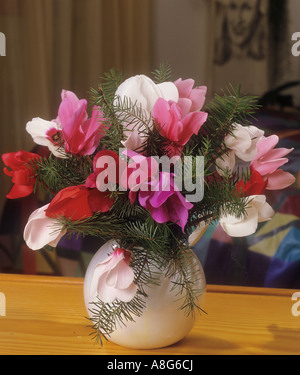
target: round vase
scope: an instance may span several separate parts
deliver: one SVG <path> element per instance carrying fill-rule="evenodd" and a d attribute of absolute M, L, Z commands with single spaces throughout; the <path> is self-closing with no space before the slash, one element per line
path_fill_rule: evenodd
<path fill-rule="evenodd" d="M 187 315 L 181 308 L 183 300 L 178 295 L 178 290 L 174 286 L 172 279 L 165 277 L 162 273 L 159 285 L 156 285 L 146 288 L 147 296 L 142 316 L 138 317 L 134 317 L 134 321 L 128 321 L 125 325 L 118 325 L 115 331 L 109 337 L 109 341 L 124 347 L 139 349 L 151 349 L 165 347 L 173 344 L 184 338 L 192 328 L 197 318 L 197 313 Z M 109 254 L 113 251 L 114 247 L 118 245 L 113 239 L 103 245 L 94 255 L 87 269 L 84 281 L 84 295 L 85 305 L 89 315 L 92 319 L 91 304 L 97 300 L 90 297 L 89 292 L 94 269 L 96 265 L 106 259 Z M 197 305 L 201 307 L 203 305 L 206 286 L 206 282 L 203 269 L 196 255 L 193 252 L 193 266 L 197 267 L 197 274 L 195 279 L 196 287 L 202 292 L 197 301 Z"/>

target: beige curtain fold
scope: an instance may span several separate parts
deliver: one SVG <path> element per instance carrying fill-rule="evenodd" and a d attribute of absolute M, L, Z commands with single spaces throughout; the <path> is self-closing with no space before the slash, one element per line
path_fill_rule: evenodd
<path fill-rule="evenodd" d="M 0 124 L 1 128 L 0 147 L 1 154 L 22 149 L 30 151 L 34 144 L 25 130 L 25 123 L 35 117 L 41 117 L 49 120 L 56 117 L 62 89 L 72 90 L 80 97 L 89 99 L 89 91 L 91 87 L 97 87 L 100 77 L 112 67 L 119 69 L 129 74 L 147 73 L 151 72 L 151 0 L 0 0 L 0 31 L 4 33 L 7 41 L 6 56 L 0 58 Z M 1 208 L 10 187 L 10 179 L 1 173 L 0 179 Z"/>

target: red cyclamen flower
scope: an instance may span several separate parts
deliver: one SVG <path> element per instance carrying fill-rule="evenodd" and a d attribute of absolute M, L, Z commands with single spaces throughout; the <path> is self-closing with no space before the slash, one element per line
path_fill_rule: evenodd
<path fill-rule="evenodd" d="M 111 208 L 113 201 L 107 193 L 100 192 L 96 189 L 88 189 L 83 186 L 70 186 L 58 192 L 53 199 L 46 210 L 46 216 L 54 218 L 61 216 L 65 217 L 74 221 L 79 220 L 93 216 L 94 212 L 107 212 Z"/>
<path fill-rule="evenodd" d="M 3 170 L 6 175 L 12 177 L 13 187 L 7 195 L 7 199 L 15 199 L 25 197 L 29 195 L 33 192 L 36 180 L 35 172 L 30 168 L 29 163 L 31 162 L 40 160 L 40 156 L 36 154 L 21 150 L 17 152 L 6 153 L 2 155 L 2 160 L 6 166 Z"/>
<path fill-rule="evenodd" d="M 267 186 L 269 180 L 265 180 L 261 175 L 261 174 L 252 168 L 251 169 L 251 176 L 247 183 L 246 183 L 242 180 L 239 181 L 236 186 L 238 192 L 242 192 L 247 196 L 257 195 L 261 195 L 265 193 L 264 192 Z"/>

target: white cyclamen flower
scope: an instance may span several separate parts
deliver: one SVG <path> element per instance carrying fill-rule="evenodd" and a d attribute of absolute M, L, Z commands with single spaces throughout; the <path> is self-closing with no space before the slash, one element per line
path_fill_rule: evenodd
<path fill-rule="evenodd" d="M 239 218 L 235 216 L 229 215 L 221 215 L 219 222 L 221 226 L 226 233 L 232 237 L 243 237 L 251 235 L 255 233 L 258 227 L 258 223 L 267 221 L 271 219 L 274 214 L 274 211 L 270 205 L 266 201 L 266 197 L 263 195 L 254 195 L 248 197 L 248 206 L 246 209 L 246 215 Z"/>
<path fill-rule="evenodd" d="M 170 82 L 165 82 L 160 84 L 156 84 L 148 77 L 144 75 L 136 75 L 125 80 L 118 88 L 115 94 L 116 98 L 114 104 L 117 105 L 123 103 L 127 97 L 128 103 L 142 109 L 144 117 L 149 120 L 150 120 L 152 114 L 152 110 L 158 98 L 162 98 L 168 101 L 170 100 L 177 102 L 179 98 L 178 90 L 174 83 Z M 137 129 L 137 122 L 127 116 L 122 123 L 125 129 L 124 134 L 126 138 L 124 145 L 127 148 L 133 150 L 141 146 L 144 138 L 139 134 L 147 129 L 143 126 Z M 151 122 L 149 122 L 150 126 Z"/>
<path fill-rule="evenodd" d="M 232 125 L 236 126 L 235 127 L 231 134 L 225 137 L 224 142 L 229 150 L 228 155 L 224 155 L 216 161 L 216 163 L 221 174 L 222 174 L 222 170 L 228 169 L 231 171 L 233 170 L 236 163 L 236 158 L 237 158 L 244 162 L 251 162 L 255 157 L 257 153 L 257 142 L 264 137 L 264 131 L 261 130 L 254 126 L 243 126 L 236 123 Z"/>
<path fill-rule="evenodd" d="M 48 208 L 49 204 L 48 204 L 34 211 L 30 216 L 24 230 L 24 239 L 28 247 L 33 250 L 38 250 L 43 248 L 44 246 L 49 245 L 55 247 L 66 232 L 64 231 L 56 230 L 53 227 L 53 219 L 46 216 L 45 211 Z"/>
<path fill-rule="evenodd" d="M 133 299 L 137 291 L 137 287 L 134 283 L 134 273 L 132 269 L 129 265 L 130 259 L 130 251 L 120 248 L 116 248 L 112 254 L 106 259 L 95 266 L 90 287 L 90 297 L 93 298 L 98 297 L 103 303 L 111 303 L 117 299 L 124 302 L 128 302 Z"/>
<path fill-rule="evenodd" d="M 26 131 L 31 135 L 33 140 L 36 144 L 48 147 L 55 157 L 63 158 L 66 157 L 64 150 L 61 146 L 58 141 L 60 138 L 61 130 L 61 126 L 57 122 L 53 121 L 48 121 L 38 117 L 34 118 L 26 124 Z"/>
<path fill-rule="evenodd" d="M 249 162 L 253 160 L 257 153 L 257 149 L 256 147 L 257 143 L 264 135 L 264 131 L 261 130 L 254 126 L 243 126 L 239 124 L 235 124 L 235 128 L 231 135 L 225 136 L 225 143 L 229 149 L 233 150 L 236 156 L 240 159 L 244 161 Z"/>

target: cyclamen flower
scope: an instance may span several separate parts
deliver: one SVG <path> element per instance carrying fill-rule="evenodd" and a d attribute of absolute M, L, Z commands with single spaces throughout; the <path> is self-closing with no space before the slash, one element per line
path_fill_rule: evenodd
<path fill-rule="evenodd" d="M 194 205 L 188 202 L 182 194 L 178 190 L 174 182 L 174 175 L 167 172 L 160 172 L 158 178 L 148 183 L 148 189 L 141 189 L 138 194 L 138 199 L 141 206 L 148 210 L 155 221 L 159 223 L 171 222 L 175 223 L 181 227 L 183 232 L 188 218 L 188 212 Z"/>
<path fill-rule="evenodd" d="M 63 139 L 62 132 L 60 124 L 59 124 L 54 121 L 50 121 L 44 120 L 38 117 L 34 118 L 26 124 L 26 130 L 32 137 L 34 142 L 39 145 L 48 147 L 48 149 L 52 152 L 54 156 L 61 158 L 65 158 L 66 156 L 65 151 L 63 145 Z"/>
<path fill-rule="evenodd" d="M 49 217 L 56 218 L 60 216 L 71 219 L 73 221 L 74 221 L 90 217 L 94 214 L 90 207 L 88 200 L 89 193 L 88 189 L 77 186 L 72 186 L 63 189 L 56 194 L 50 203 L 46 211 L 46 215 Z"/>
<path fill-rule="evenodd" d="M 275 148 L 279 141 L 279 136 L 274 135 L 261 139 L 257 144 L 257 153 L 255 157 L 251 163 L 251 168 L 255 170 L 261 174 L 267 183 L 266 189 L 271 190 L 276 190 L 283 189 L 289 186 L 295 182 L 295 177 L 291 174 L 280 169 L 279 168 L 288 162 L 288 158 L 283 158 L 288 154 L 293 151 L 293 148 L 289 149 L 283 148 Z"/>
<path fill-rule="evenodd" d="M 48 217 L 55 218 L 62 216 L 71 220 L 75 221 L 87 218 L 93 216 L 94 212 L 106 212 L 110 210 L 114 202 L 110 197 L 108 193 L 101 192 L 96 189 L 88 189 L 82 185 L 80 186 L 73 186 L 65 188 L 58 192 L 52 200 L 46 210 L 46 214 Z"/>
<path fill-rule="evenodd" d="M 178 90 L 179 98 L 177 102 L 180 107 L 182 111 L 182 116 L 185 117 L 188 113 L 197 111 L 201 110 L 205 102 L 207 90 L 207 86 L 198 86 L 194 88 L 195 81 L 193 79 L 189 79 L 183 80 L 180 78 L 174 82 L 174 83 Z"/>
<path fill-rule="evenodd" d="M 243 126 L 236 123 L 235 128 L 232 133 L 232 134 L 225 137 L 224 141 L 228 148 L 234 151 L 235 155 L 241 160 L 248 162 L 253 160 L 256 155 L 257 151 L 256 147 L 258 142 L 264 137 L 264 131 L 261 130 L 254 126 Z"/>
<path fill-rule="evenodd" d="M 129 105 L 136 105 L 137 107 L 142 109 L 144 117 L 149 120 L 149 126 L 152 126 L 151 121 L 151 116 L 152 110 L 158 98 L 163 98 L 167 100 L 172 100 L 176 102 L 179 98 L 178 91 L 174 83 L 170 82 L 164 82 L 160 84 L 156 84 L 148 77 L 144 75 L 136 75 L 125 80 L 118 88 L 115 93 L 116 97 L 114 104 L 119 105 L 127 100 Z M 143 126 L 139 126 L 138 130 L 135 120 L 129 116 L 126 116 L 126 119 L 120 120 L 124 128 L 125 141 L 123 143 L 125 147 L 132 150 L 136 150 L 142 145 L 145 140 L 145 133 L 148 130 Z"/>
<path fill-rule="evenodd" d="M 64 236 L 66 232 L 59 228 L 54 227 L 53 219 L 49 218 L 46 214 L 49 204 L 48 204 L 34 211 L 30 216 L 24 230 L 24 239 L 28 247 L 33 250 L 38 250 L 42 248 L 47 245 L 54 247 L 56 247 L 61 238 Z"/>
<path fill-rule="evenodd" d="M 260 173 L 255 170 L 252 168 L 250 168 L 251 172 L 251 176 L 247 183 L 246 183 L 242 180 L 241 180 L 236 184 L 236 188 L 237 192 L 241 192 L 245 194 L 246 196 L 257 195 L 262 195 L 266 189 L 267 183 L 260 174 Z"/>
<path fill-rule="evenodd" d="M 263 195 L 254 195 L 247 198 L 248 206 L 246 209 L 246 214 L 241 217 L 237 217 L 232 215 L 228 215 L 222 214 L 220 217 L 219 222 L 221 226 L 226 233 L 232 237 L 242 237 L 251 235 L 255 233 L 258 227 L 258 223 L 267 221 L 271 219 L 274 214 L 274 211 L 271 207 L 266 201 L 266 197 Z"/>
<path fill-rule="evenodd" d="M 87 105 L 87 101 L 84 99 L 79 100 L 73 92 L 64 90 L 62 92 L 62 101 L 59 108 L 58 115 L 58 119 L 61 125 L 63 135 L 65 143 L 65 148 L 67 152 L 77 155 L 89 155 L 93 154 L 97 147 L 101 138 L 102 138 L 105 133 L 102 115 L 98 107 L 94 106 L 91 119 L 89 119 L 86 111 Z"/>
<path fill-rule="evenodd" d="M 237 158 L 245 162 L 251 162 L 255 157 L 257 153 L 257 144 L 264 136 L 264 132 L 256 127 L 254 126 L 243 126 L 236 123 L 232 125 L 236 126 L 235 127 L 231 134 L 227 135 L 224 140 L 225 145 L 228 149 L 228 155 L 225 154 L 220 158 L 216 160 L 217 168 L 220 174 L 223 174 L 223 171 L 227 169 L 233 172 L 236 162 L 236 158 Z"/>
<path fill-rule="evenodd" d="M 90 287 L 90 297 L 93 298 L 98 297 L 103 303 L 111 303 L 117 300 L 128 302 L 133 299 L 137 291 L 137 287 L 134 283 L 134 273 L 130 265 L 130 259 L 131 253 L 127 250 L 120 248 L 116 248 L 112 254 L 105 260 L 97 264 L 94 269 Z"/>
<path fill-rule="evenodd" d="M 31 194 L 34 190 L 36 179 L 34 171 L 30 168 L 28 164 L 32 162 L 40 160 L 40 156 L 36 154 L 21 150 L 17 152 L 6 153 L 2 155 L 2 160 L 6 166 L 3 170 L 6 175 L 12 177 L 13 187 L 7 195 L 7 199 L 15 199 L 25 197 Z"/>
<path fill-rule="evenodd" d="M 170 142 L 168 156 L 171 157 L 180 155 L 184 146 L 189 140 L 193 134 L 198 134 L 201 127 L 205 122 L 207 118 L 207 113 L 198 111 L 189 113 L 184 117 L 181 109 L 179 105 L 172 101 L 167 101 L 163 99 L 158 99 L 155 104 L 153 110 L 153 117 L 157 124 L 157 128 L 160 134 Z"/>
<path fill-rule="evenodd" d="M 30 216 L 24 230 L 24 239 L 29 248 L 33 250 L 38 250 L 47 245 L 55 247 L 66 232 L 54 226 L 54 219 L 60 216 L 67 218 L 74 221 L 90 217 L 92 216 L 94 212 L 104 212 L 109 211 L 114 201 L 105 193 L 100 192 L 96 189 L 87 189 L 81 186 L 72 186 L 64 189 L 57 193 L 50 203 L 34 211 Z"/>
<path fill-rule="evenodd" d="M 56 119 L 51 121 L 47 121 L 40 118 L 35 118 L 26 124 L 26 130 L 32 137 L 35 143 L 43 146 L 47 146 L 56 157 L 63 158 L 67 157 L 66 152 L 77 155 L 89 155 L 93 154 L 97 147 L 101 138 L 105 135 L 107 127 L 104 123 L 101 111 L 98 107 L 94 106 L 91 118 L 88 118 L 87 110 L 87 101 L 84 99 L 79 100 L 72 91 L 62 90 L 61 96 L 62 101 L 59 107 L 58 115 Z"/>

